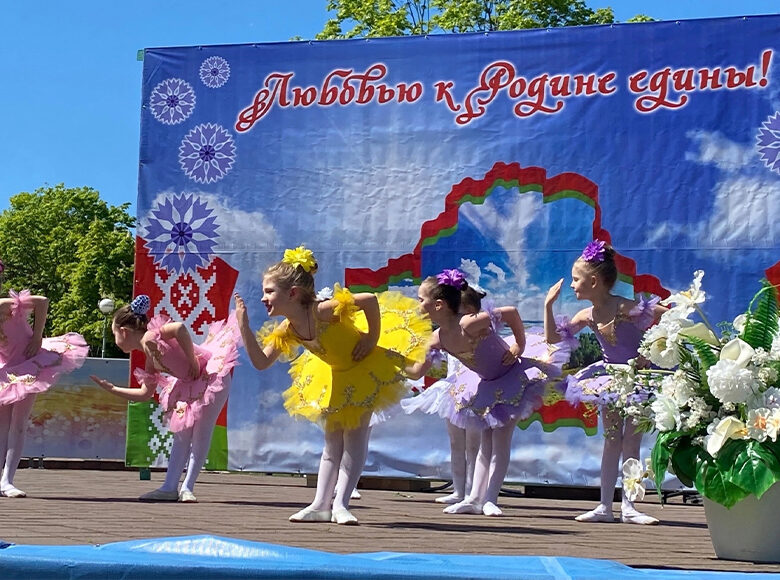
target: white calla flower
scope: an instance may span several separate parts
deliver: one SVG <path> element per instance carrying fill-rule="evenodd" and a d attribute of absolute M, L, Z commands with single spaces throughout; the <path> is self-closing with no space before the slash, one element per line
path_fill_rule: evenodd
<path fill-rule="evenodd" d="M 720 360 L 727 360 L 734 361 L 739 368 L 746 368 L 750 362 L 756 351 L 746 342 L 739 338 L 736 338 L 731 340 L 721 349 Z"/>
<path fill-rule="evenodd" d="M 743 439 L 748 438 L 746 424 L 732 416 L 728 416 L 711 425 L 712 429 L 709 435 L 705 437 L 706 451 L 714 457 L 727 441 L 731 439 Z"/>
<path fill-rule="evenodd" d="M 715 346 L 719 346 L 720 343 L 717 337 L 708 326 L 700 322 L 701 323 L 696 323 L 689 327 L 685 327 L 680 330 L 679 334 L 684 336 L 698 338 L 709 344 Z"/>

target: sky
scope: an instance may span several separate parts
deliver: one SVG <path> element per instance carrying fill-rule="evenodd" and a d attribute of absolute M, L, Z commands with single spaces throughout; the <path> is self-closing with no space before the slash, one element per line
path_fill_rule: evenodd
<path fill-rule="evenodd" d="M 313 38 L 323 27 L 327 19 L 326 0 L 232 0 L 217 4 L 200 0 L 137 0 L 133 2 L 108 2 L 104 0 L 41 0 L 34 2 L 8 2 L 3 8 L 0 23 L 0 58 L 3 63 L 3 82 L 0 86 L 0 127 L 0 210 L 7 208 L 12 195 L 63 182 L 68 187 L 92 186 L 112 206 L 130 202 L 132 214 L 136 207 L 142 62 L 137 61 L 138 50 L 149 47 L 276 42 L 284 42 L 293 37 Z M 618 21 L 624 21 L 641 12 L 661 21 L 778 13 L 778 0 L 656 0 L 652 1 L 616 0 L 609 2 L 591 0 L 586 3 L 592 8 L 612 6 Z"/>

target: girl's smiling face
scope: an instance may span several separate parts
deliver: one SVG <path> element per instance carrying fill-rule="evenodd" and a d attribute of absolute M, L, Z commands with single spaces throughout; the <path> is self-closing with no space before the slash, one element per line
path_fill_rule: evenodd
<path fill-rule="evenodd" d="M 262 288 L 263 286 L 263 295 L 261 301 L 267 309 L 269 316 L 284 316 L 289 310 L 290 304 L 294 301 L 293 297 L 294 293 L 292 289 L 286 289 L 279 285 L 275 278 L 267 276 L 263 278 Z"/>
<path fill-rule="evenodd" d="M 589 267 L 578 260 L 574 265 L 571 272 L 572 280 L 570 286 L 578 300 L 585 300 L 590 297 L 595 284 L 595 276 L 591 273 Z"/>

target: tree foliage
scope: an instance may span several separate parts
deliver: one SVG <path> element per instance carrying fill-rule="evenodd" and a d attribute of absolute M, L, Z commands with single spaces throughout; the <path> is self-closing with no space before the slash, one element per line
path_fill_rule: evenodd
<path fill-rule="evenodd" d="M 613 9 L 609 8 L 590 9 L 584 0 L 328 0 L 327 9 L 336 15 L 328 20 L 323 30 L 317 35 L 317 39 L 399 36 L 451 32 L 461 33 L 598 24 L 607 24 L 615 22 Z M 629 21 L 647 21 L 653 19 L 644 15 L 637 15 Z"/>
<path fill-rule="evenodd" d="M 98 354 L 101 345 L 104 319 L 96 306 L 102 297 L 112 297 L 119 303 L 127 300 L 132 294 L 134 246 L 133 229 L 135 220 L 127 211 L 130 204 L 110 206 L 100 198 L 99 192 L 88 187 L 68 188 L 60 184 L 53 187 L 43 187 L 32 193 L 23 192 L 10 198 L 10 208 L 0 213 L 0 256 L 6 266 L 3 290 L 28 288 L 49 298 L 50 303 L 45 335 L 58 335 L 69 331 L 80 332 L 90 345 L 93 354 Z M 112 341 L 107 341 L 107 356 L 119 353 Z"/>

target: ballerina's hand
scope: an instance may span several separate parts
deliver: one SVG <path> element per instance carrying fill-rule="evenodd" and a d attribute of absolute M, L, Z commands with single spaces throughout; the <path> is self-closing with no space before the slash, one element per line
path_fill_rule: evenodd
<path fill-rule="evenodd" d="M 234 296 L 236 307 L 236 314 L 237 322 L 241 325 L 248 324 L 248 319 L 246 307 L 242 297 L 237 293 L 235 293 Z"/>
<path fill-rule="evenodd" d="M 559 297 L 561 292 L 562 285 L 564 281 L 562 277 L 560 280 L 549 289 L 547 295 L 545 299 L 545 305 L 549 305 L 556 301 Z"/>
<path fill-rule="evenodd" d="M 520 358 L 521 353 L 518 345 L 515 343 L 510 346 L 509 350 L 504 353 L 502 360 L 502 364 L 506 365 L 510 365 L 516 360 Z"/>
<path fill-rule="evenodd" d="M 359 361 L 365 358 L 373 349 L 376 345 L 375 341 L 367 334 L 362 333 L 352 352 L 352 357 L 354 361 Z"/>
<path fill-rule="evenodd" d="M 89 378 L 99 386 L 105 390 L 110 392 L 113 389 L 114 385 L 106 380 L 103 379 L 94 375 L 90 375 Z"/>
<path fill-rule="evenodd" d="M 30 342 L 25 350 L 25 356 L 28 358 L 35 356 L 40 350 L 42 342 L 42 338 L 35 336 L 31 338 Z"/>

